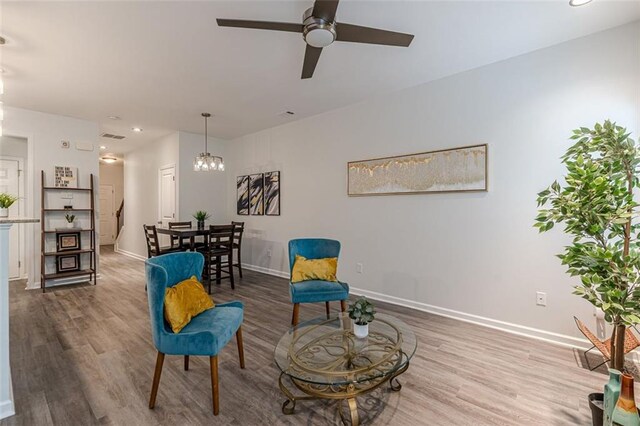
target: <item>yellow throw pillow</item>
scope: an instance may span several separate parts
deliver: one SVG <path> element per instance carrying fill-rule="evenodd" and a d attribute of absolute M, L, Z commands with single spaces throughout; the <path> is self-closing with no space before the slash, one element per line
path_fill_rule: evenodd
<path fill-rule="evenodd" d="M 197 280 L 196 275 L 192 277 L 166 289 L 164 303 L 164 316 L 174 333 L 180 332 L 193 318 L 206 310 L 213 308 L 215 305 L 206 292 L 202 284 Z"/>
<path fill-rule="evenodd" d="M 337 281 L 336 275 L 338 258 L 307 259 L 297 254 L 296 256 L 291 276 L 291 282 L 294 283 L 310 280 Z"/>

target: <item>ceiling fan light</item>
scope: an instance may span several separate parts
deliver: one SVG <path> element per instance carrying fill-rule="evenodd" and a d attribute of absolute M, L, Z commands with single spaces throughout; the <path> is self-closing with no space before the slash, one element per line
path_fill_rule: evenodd
<path fill-rule="evenodd" d="M 304 33 L 304 37 L 307 44 L 313 47 L 319 48 L 323 48 L 328 46 L 334 42 L 336 37 L 335 31 L 331 25 L 327 25 L 325 26 L 319 26 L 315 28 L 311 28 Z"/>

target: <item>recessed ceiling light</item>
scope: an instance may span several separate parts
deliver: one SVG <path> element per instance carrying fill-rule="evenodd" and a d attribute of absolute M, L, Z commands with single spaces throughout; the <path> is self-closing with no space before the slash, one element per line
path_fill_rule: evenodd
<path fill-rule="evenodd" d="M 589 3 L 593 0 L 570 0 L 569 3 L 572 6 L 576 7 L 584 5 Z"/>
<path fill-rule="evenodd" d="M 103 145 L 102 146 L 101 144 L 100 149 L 103 150 L 107 149 L 107 147 Z"/>
<path fill-rule="evenodd" d="M 116 157 L 109 156 L 100 157 L 102 158 L 100 159 L 104 162 L 109 164 L 114 163 L 118 160 Z"/>
<path fill-rule="evenodd" d="M 143 129 L 139 127 L 134 127 L 133 126 L 132 131 L 139 133 L 143 131 Z"/>
<path fill-rule="evenodd" d="M 117 116 L 113 115 L 115 116 L 109 116 L 107 117 L 111 120 L 121 120 L 121 117 Z"/>

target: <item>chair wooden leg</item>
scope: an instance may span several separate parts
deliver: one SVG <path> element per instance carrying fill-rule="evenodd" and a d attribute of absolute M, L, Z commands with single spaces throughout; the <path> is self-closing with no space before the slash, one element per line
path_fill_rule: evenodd
<path fill-rule="evenodd" d="M 238 350 L 240 365 L 241 369 L 245 369 L 244 352 L 243 345 L 242 330 L 240 326 L 238 330 L 236 333 L 236 337 Z"/>
<path fill-rule="evenodd" d="M 242 268 L 241 255 L 241 249 L 240 246 L 237 250 L 237 254 L 238 260 L 237 264 L 240 278 L 244 277 L 243 276 Z"/>
<path fill-rule="evenodd" d="M 212 390 L 213 406 L 213 411 L 214 415 L 219 415 L 219 398 L 218 375 L 218 360 L 217 356 L 210 357 L 211 375 Z"/>
<path fill-rule="evenodd" d="M 341 300 L 340 303 L 341 307 L 341 311 L 344 312 L 346 312 L 347 308 L 346 307 L 346 300 Z"/>
<path fill-rule="evenodd" d="M 187 371 L 189 370 L 189 357 L 190 356 L 186 355 L 184 357 L 184 370 Z"/>
<path fill-rule="evenodd" d="M 165 354 L 158 351 L 155 370 L 152 387 L 151 395 L 150 397 L 149 408 L 152 409 L 154 408 L 158 389 L 162 370 Z"/>
<path fill-rule="evenodd" d="M 330 302 L 325 302 L 325 307 L 327 320 L 328 319 L 330 318 Z"/>
<path fill-rule="evenodd" d="M 221 280 L 222 262 L 222 256 L 218 256 L 216 259 L 216 283 L 217 285 L 221 284 Z"/>
<path fill-rule="evenodd" d="M 299 312 L 299 303 L 295 303 L 297 304 L 294 304 L 292 319 L 292 326 L 296 326 L 298 324 Z"/>
<path fill-rule="evenodd" d="M 228 265 L 230 278 L 231 286 L 232 289 L 235 289 L 234 273 L 233 268 L 233 255 L 232 257 L 233 250 L 231 250 L 229 254 L 227 259 L 228 261 Z"/>

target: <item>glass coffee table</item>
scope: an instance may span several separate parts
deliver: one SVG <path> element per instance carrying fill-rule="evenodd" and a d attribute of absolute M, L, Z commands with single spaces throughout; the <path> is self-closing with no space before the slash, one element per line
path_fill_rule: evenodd
<path fill-rule="evenodd" d="M 350 420 L 353 426 L 360 424 L 356 397 L 374 390 L 387 383 L 393 391 L 399 391 L 402 387 L 396 378 L 406 371 L 417 346 L 417 341 L 414 333 L 405 323 L 389 315 L 377 314 L 374 321 L 369 324 L 369 335 L 365 338 L 358 338 L 354 335 L 351 320 L 345 312 L 328 319 L 324 317 L 302 323 L 290 329 L 280 340 L 275 351 L 275 360 L 281 371 L 279 379 L 279 387 L 287 398 L 282 407 L 283 414 L 293 414 L 297 401 L 315 399 L 328 399 L 339 400 L 338 409 L 343 422 Z M 346 419 L 341 408 L 342 401 L 347 401 L 351 419 Z M 287 378 L 296 387 L 292 391 L 285 383 Z M 303 395 L 293 395 L 296 388 Z"/>

